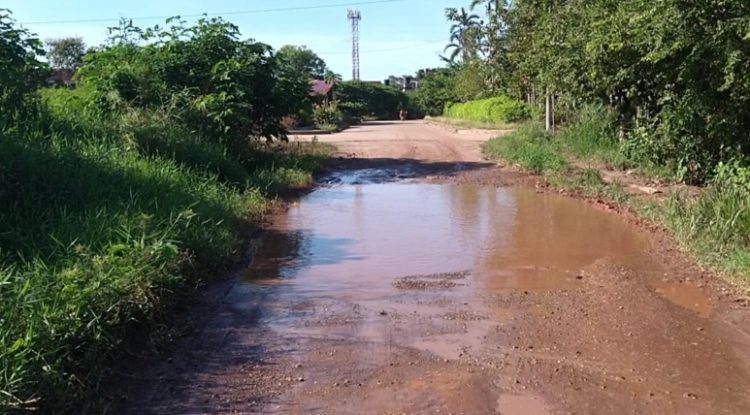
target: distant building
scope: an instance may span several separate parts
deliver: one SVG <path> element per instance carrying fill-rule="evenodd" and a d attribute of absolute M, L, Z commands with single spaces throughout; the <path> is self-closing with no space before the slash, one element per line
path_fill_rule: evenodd
<path fill-rule="evenodd" d="M 50 86 L 62 87 L 63 86 L 71 86 L 73 83 L 73 76 L 75 71 L 71 69 L 54 69 L 50 74 L 50 75 L 47 79 L 47 84 Z"/>
<path fill-rule="evenodd" d="M 310 88 L 309 95 L 314 103 L 326 106 L 333 102 L 334 98 L 335 83 L 329 83 L 322 80 L 310 80 Z"/>

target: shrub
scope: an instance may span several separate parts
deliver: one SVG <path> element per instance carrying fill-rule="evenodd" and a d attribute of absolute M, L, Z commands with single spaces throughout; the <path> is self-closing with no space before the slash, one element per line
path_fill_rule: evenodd
<path fill-rule="evenodd" d="M 314 109 L 313 115 L 313 119 L 316 126 L 340 126 L 343 122 L 343 115 L 341 111 L 334 105 L 328 106 L 320 106 Z"/>
<path fill-rule="evenodd" d="M 371 116 L 381 119 L 395 119 L 400 109 L 408 106 L 408 96 L 394 87 L 380 85 L 359 81 L 347 81 L 339 84 L 336 91 L 336 98 L 339 103 L 353 103 L 360 112 L 356 115 L 360 117 Z M 361 105 L 365 105 L 363 111 Z"/>
<path fill-rule="evenodd" d="M 517 100 L 504 96 L 496 97 L 462 103 L 448 104 L 445 110 L 445 116 L 452 118 L 487 123 L 508 123 L 526 120 L 530 118 L 532 114 L 531 109 L 523 103 Z"/>
<path fill-rule="evenodd" d="M 343 113 L 345 117 L 352 119 L 361 119 L 368 114 L 367 104 L 363 102 L 355 102 L 343 101 L 337 103 L 337 107 Z"/>

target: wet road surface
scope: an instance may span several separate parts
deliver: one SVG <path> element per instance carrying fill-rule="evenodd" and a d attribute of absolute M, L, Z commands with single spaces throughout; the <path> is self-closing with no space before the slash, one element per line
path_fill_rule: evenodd
<path fill-rule="evenodd" d="M 199 330 L 181 342 L 170 361 L 141 372 L 121 413 L 457 414 L 619 414 L 623 413 L 750 414 L 750 340 L 746 308 L 725 299 L 721 286 L 702 279 L 700 271 L 676 254 L 665 254 L 656 239 L 617 216 L 575 200 L 522 188 L 459 180 L 429 180 L 421 176 L 420 162 L 402 162 L 389 166 L 337 172 L 327 177 L 318 189 L 296 201 L 270 219 L 268 228 L 251 245 L 253 260 L 213 307 L 207 307 Z M 425 136 L 432 129 L 414 124 L 403 127 L 402 135 L 420 129 Z M 436 161 L 449 154 L 428 151 L 423 159 Z M 458 163 L 449 173 L 461 176 L 467 165 Z M 429 149 L 457 146 L 427 142 Z M 461 156 L 463 162 L 475 160 L 471 151 Z M 394 152 L 382 158 L 403 158 Z"/>

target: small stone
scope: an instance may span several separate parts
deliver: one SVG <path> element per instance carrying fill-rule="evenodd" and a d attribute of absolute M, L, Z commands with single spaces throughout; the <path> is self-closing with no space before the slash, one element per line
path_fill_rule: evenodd
<path fill-rule="evenodd" d="M 693 399 L 697 399 L 697 395 L 693 393 L 689 392 L 682 395 L 686 398 Z"/>

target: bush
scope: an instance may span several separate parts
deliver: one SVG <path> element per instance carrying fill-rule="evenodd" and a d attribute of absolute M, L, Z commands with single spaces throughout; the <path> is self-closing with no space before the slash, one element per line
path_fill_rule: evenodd
<path fill-rule="evenodd" d="M 341 126 L 344 120 L 342 112 L 334 104 L 329 106 L 320 106 L 314 109 L 313 115 L 313 119 L 315 124 L 319 128 L 323 126 Z"/>
<path fill-rule="evenodd" d="M 532 112 L 530 108 L 520 101 L 504 96 L 496 97 L 462 103 L 448 104 L 445 110 L 445 116 L 456 119 L 488 123 L 509 123 L 521 121 L 531 118 Z"/>
<path fill-rule="evenodd" d="M 362 117 L 371 116 L 380 119 L 395 119 L 400 109 L 408 107 L 408 96 L 394 87 L 369 83 L 361 81 L 347 81 L 339 84 L 336 91 L 336 100 L 347 108 L 356 108 L 357 112 L 356 117 Z"/>
<path fill-rule="evenodd" d="M 368 115 L 368 111 L 367 104 L 363 102 L 350 102 L 345 101 L 339 102 L 337 104 L 338 109 L 342 112 L 345 117 L 355 120 L 361 119 L 367 115 Z"/>
<path fill-rule="evenodd" d="M 496 159 L 502 159 L 510 163 L 514 163 L 535 174 L 540 174 L 544 172 L 562 170 L 567 164 L 560 152 L 551 142 L 551 138 L 538 123 L 523 124 L 519 129 L 508 135 L 492 139 L 485 143 L 483 150 L 488 157 Z"/>

